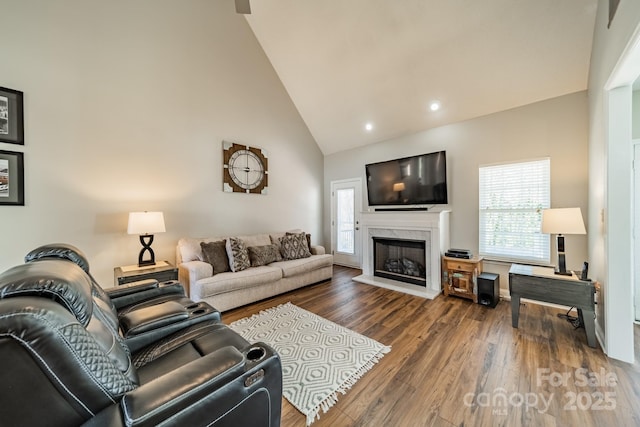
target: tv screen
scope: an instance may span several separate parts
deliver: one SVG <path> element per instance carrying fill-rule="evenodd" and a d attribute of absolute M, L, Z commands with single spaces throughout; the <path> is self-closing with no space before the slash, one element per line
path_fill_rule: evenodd
<path fill-rule="evenodd" d="M 446 169 L 446 151 L 425 154 L 365 165 L 369 206 L 409 205 L 448 204 Z"/>

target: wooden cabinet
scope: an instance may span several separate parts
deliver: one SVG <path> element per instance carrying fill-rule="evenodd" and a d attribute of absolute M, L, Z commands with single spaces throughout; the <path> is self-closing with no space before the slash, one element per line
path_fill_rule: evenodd
<path fill-rule="evenodd" d="M 445 256 L 442 260 L 443 282 L 444 293 L 446 296 L 453 295 L 470 299 L 477 303 L 478 299 L 477 294 L 477 277 L 483 270 L 482 257 L 476 257 L 469 259 L 454 258 Z"/>

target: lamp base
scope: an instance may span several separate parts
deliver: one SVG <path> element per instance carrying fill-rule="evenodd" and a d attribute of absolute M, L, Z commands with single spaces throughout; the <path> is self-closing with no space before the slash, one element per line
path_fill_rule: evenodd
<path fill-rule="evenodd" d="M 566 260 L 565 255 L 563 251 L 558 251 L 558 267 L 554 272 L 554 274 L 559 275 L 570 276 L 572 275 L 571 271 L 567 271 L 566 268 Z M 562 248 L 564 251 L 564 239 L 562 239 Z M 560 244 L 560 239 L 558 241 Z"/>
<path fill-rule="evenodd" d="M 553 272 L 555 273 L 553 274 L 566 276 L 571 276 L 572 274 L 572 272 L 568 271 L 560 271 L 557 270 Z"/>
<path fill-rule="evenodd" d="M 155 265 L 155 255 L 151 247 L 153 241 L 154 235 L 140 235 L 140 241 L 143 247 L 139 254 L 138 262 L 138 266 L 140 267 L 152 265 Z M 149 259 L 144 259 L 145 252 L 149 252 Z"/>

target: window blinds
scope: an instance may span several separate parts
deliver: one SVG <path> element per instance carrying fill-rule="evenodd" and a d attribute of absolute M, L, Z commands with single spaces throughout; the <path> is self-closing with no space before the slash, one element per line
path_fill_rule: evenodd
<path fill-rule="evenodd" d="M 549 235 L 540 233 L 541 217 L 541 210 L 550 207 L 550 158 L 545 159 L 506 164 L 483 166 L 479 168 L 479 251 L 481 255 L 494 259 L 500 259 L 510 261 L 527 261 L 535 263 L 550 263 Z"/>

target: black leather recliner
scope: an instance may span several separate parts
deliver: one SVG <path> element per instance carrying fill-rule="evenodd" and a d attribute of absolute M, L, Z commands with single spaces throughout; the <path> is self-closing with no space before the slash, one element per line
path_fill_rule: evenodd
<path fill-rule="evenodd" d="M 25 257 L 25 263 L 46 259 L 60 259 L 73 262 L 83 269 L 92 281 L 92 294 L 95 300 L 105 311 L 110 312 L 118 319 L 120 332 L 129 348 L 133 352 L 187 326 L 207 320 L 222 320 L 218 310 L 203 302 L 196 303 L 187 297 L 182 285 L 176 281 L 158 282 L 157 280 L 149 279 L 105 289 L 101 288 L 90 272 L 89 263 L 85 255 L 73 245 L 61 243 L 54 243 L 41 246 L 29 252 Z"/>
<path fill-rule="evenodd" d="M 90 276 L 86 259 L 63 247 L 57 250 L 65 256 L 43 255 L 52 248 L 44 247 L 27 256 L 27 263 L 11 268 L 0 275 L 0 420 L 8 425 L 87 426 L 147 426 L 164 425 L 197 426 L 278 426 L 280 422 L 282 387 L 281 363 L 276 352 L 264 343 L 251 344 L 219 321 L 219 313 L 213 309 L 199 318 L 182 292 L 164 291 L 162 284 L 136 286 L 105 292 Z M 120 312 L 113 300 L 127 303 Z M 131 340 L 139 334 L 145 339 Z"/>

